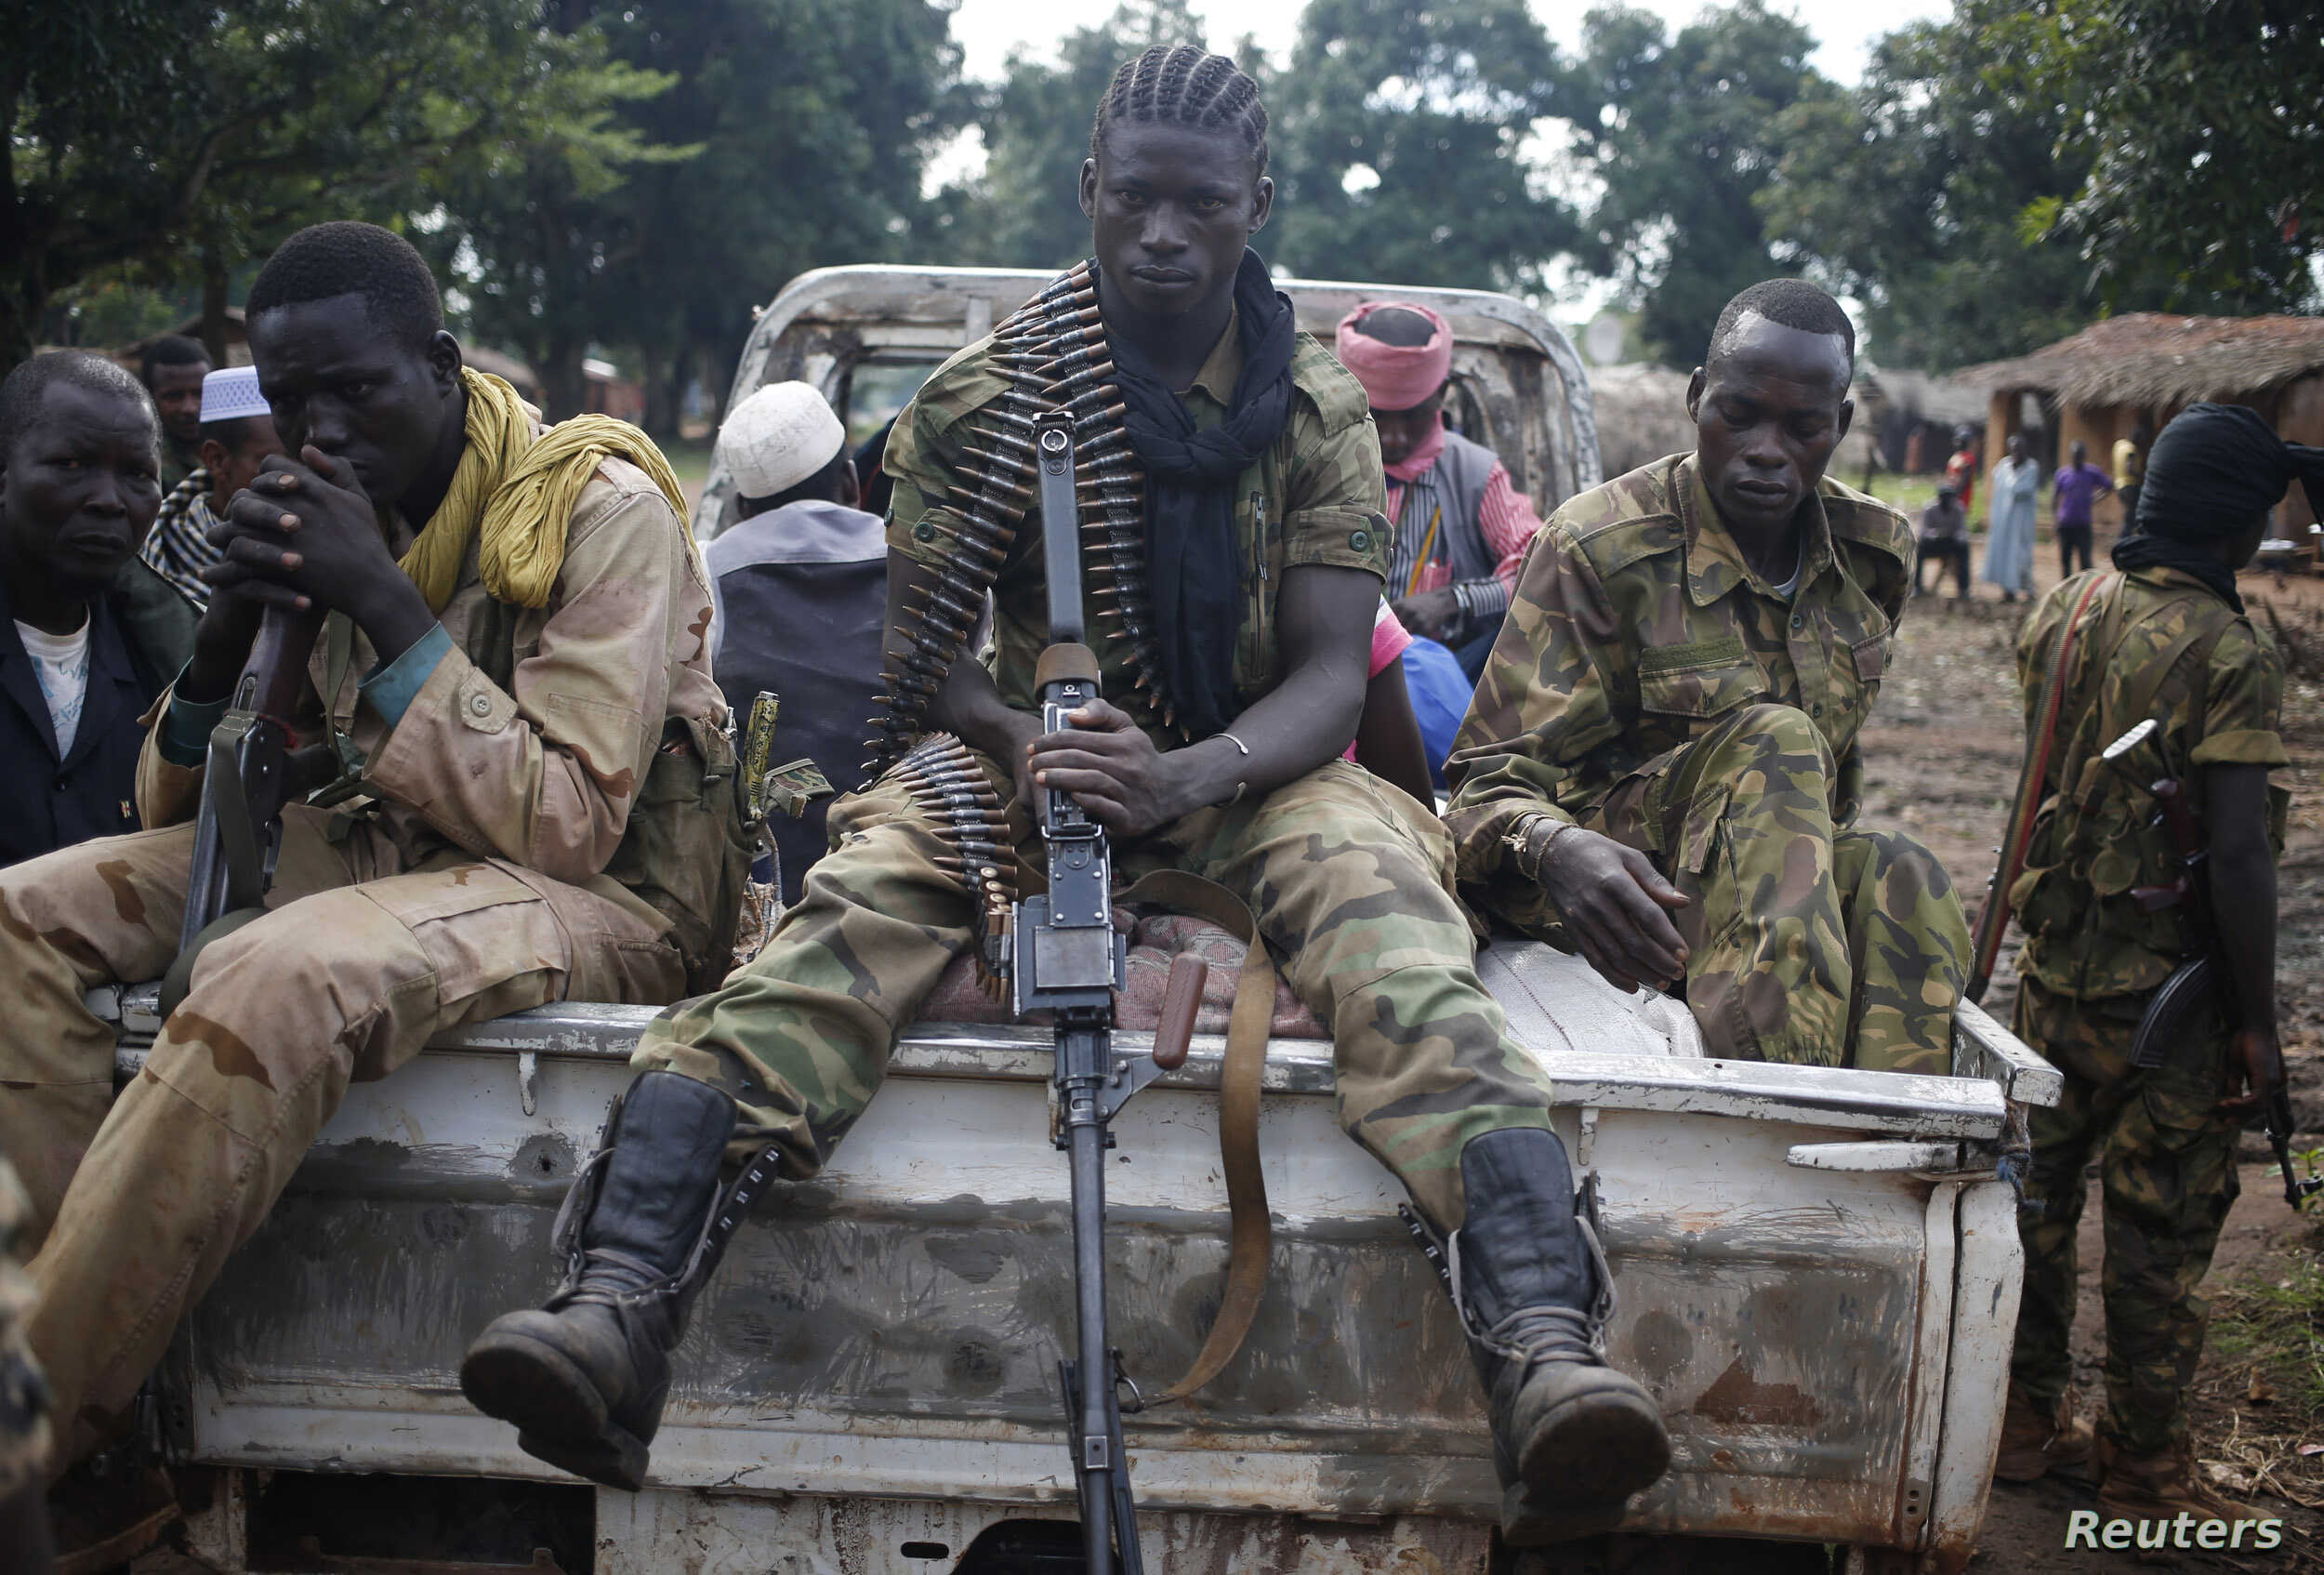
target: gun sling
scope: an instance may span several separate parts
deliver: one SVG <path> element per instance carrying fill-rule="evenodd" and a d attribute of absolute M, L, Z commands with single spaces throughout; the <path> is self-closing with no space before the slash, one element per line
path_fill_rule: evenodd
<path fill-rule="evenodd" d="M 2120 576 L 2110 573 L 2093 576 L 2080 595 L 2060 633 L 2058 653 L 2040 701 L 2032 746 L 2027 751 L 1987 900 L 1978 920 L 1972 968 L 1963 997 L 1974 1003 L 1981 999 L 1991 976 L 2011 916 L 2009 892 L 2023 865 L 2036 814 L 2044 796 L 2042 790 L 2082 616 L 2099 590 Z"/>
<path fill-rule="evenodd" d="M 1271 1248 L 1271 1224 L 1258 1148 L 1261 1081 L 1276 993 L 1275 971 L 1248 906 L 1228 888 L 1187 871 L 1160 869 L 1133 883 L 1117 900 L 1125 903 L 1150 902 L 1208 920 L 1246 941 L 1248 949 L 1237 982 L 1226 1041 L 1220 1092 L 1220 1149 L 1230 1210 L 1230 1250 L 1228 1269 L 1219 1311 L 1193 1364 L 1179 1381 L 1146 1401 L 1147 1409 L 1184 1399 L 1216 1377 L 1235 1358 L 1255 1317 L 1266 1283 Z"/>

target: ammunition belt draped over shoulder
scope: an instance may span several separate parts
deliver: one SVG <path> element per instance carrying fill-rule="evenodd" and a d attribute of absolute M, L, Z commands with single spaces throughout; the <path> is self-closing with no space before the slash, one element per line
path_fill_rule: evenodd
<path fill-rule="evenodd" d="M 885 657 L 879 707 L 869 721 L 867 774 L 890 766 L 924 734 L 929 703 L 974 633 L 991 589 L 1035 496 L 1034 423 L 1041 414 L 1061 409 L 1074 416 L 1080 482 L 1078 529 L 1098 608 L 1097 626 L 1108 642 L 1127 645 L 1135 677 L 1135 694 L 1113 698 L 1145 722 L 1186 736 L 1165 684 L 1146 576 L 1143 504 L 1144 475 L 1122 423 L 1124 411 L 1099 310 L 1094 264 L 1086 260 L 1050 283 L 994 330 L 991 364 L 1010 380 L 1008 390 L 966 420 L 969 473 L 946 491 L 951 520 L 931 522 L 951 549 L 934 587 L 917 597 Z"/>

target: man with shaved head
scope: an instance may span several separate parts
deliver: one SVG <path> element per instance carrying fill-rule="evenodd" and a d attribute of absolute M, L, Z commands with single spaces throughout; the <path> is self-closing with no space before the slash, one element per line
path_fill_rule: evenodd
<path fill-rule="evenodd" d="M 1860 738 L 1914 573 L 1911 531 L 1899 512 L 1824 475 L 1851 419 L 1854 328 L 1829 295 L 1798 280 L 1773 280 L 1746 289 L 1724 308 L 1686 398 L 1697 444 L 1568 500 L 1532 553 L 1453 756 L 1459 876 L 1484 906 L 1512 925 L 1579 952 L 1618 986 L 1659 984 L 1684 994 L 1714 1056 L 1942 1073 L 1968 947 L 1965 918 L 1944 869 L 1921 844 L 1899 833 L 1855 828 L 1864 792 Z"/>

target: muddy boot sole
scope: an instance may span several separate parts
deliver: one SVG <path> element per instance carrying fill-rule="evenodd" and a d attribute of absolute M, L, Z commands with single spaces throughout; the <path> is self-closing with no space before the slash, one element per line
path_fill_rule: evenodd
<path fill-rule="evenodd" d="M 1618 1505 L 1659 1479 L 1669 1468 L 1670 1444 L 1657 1406 L 1635 1382 L 1608 1368 L 1601 1383 L 1569 1396 L 1545 1412 L 1524 1443 L 1517 1461 L 1517 1480 L 1542 1504 Z"/>
<path fill-rule="evenodd" d="M 581 1368 L 555 1346 L 519 1331 L 488 1331 L 470 1347 L 459 1373 L 463 1394 L 479 1411 L 519 1427 L 519 1446 L 536 1458 L 590 1480 L 633 1491 L 644 1483 L 649 1448 L 612 1421 L 605 1400 Z"/>

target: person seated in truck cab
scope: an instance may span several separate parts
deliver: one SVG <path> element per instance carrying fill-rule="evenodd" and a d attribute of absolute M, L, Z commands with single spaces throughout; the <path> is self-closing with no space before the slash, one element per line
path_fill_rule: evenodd
<path fill-rule="evenodd" d="M 775 742 L 782 758 L 810 758 L 837 792 L 847 793 L 864 785 L 862 723 L 877 698 L 886 607 L 886 544 L 881 520 L 858 507 L 860 488 L 839 418 L 814 387 L 796 380 L 762 387 L 731 410 L 717 437 L 717 456 L 737 485 L 737 522 L 704 549 L 714 597 L 713 670 L 733 715 L 746 718 L 758 693 L 772 692 L 781 703 Z M 817 797 L 799 814 L 770 816 L 785 904 L 798 902 L 803 880 L 825 851 L 827 799 Z"/>
<path fill-rule="evenodd" d="M 1943 1074 L 1950 1066 L 1950 1024 L 1969 953 L 1966 920 L 1945 868 L 1909 836 L 1855 827 L 1864 793 L 1860 738 L 1915 572 L 1910 526 L 1897 511 L 1824 475 L 1851 417 L 1854 328 L 1829 295 L 1798 280 L 1753 285 L 1726 305 L 1686 394 L 1697 444 L 1573 497 L 1553 515 L 1528 562 L 1450 764 L 1460 877 L 1483 906 L 1514 927 L 1580 953 L 1618 987 L 1662 984 L 1682 991 L 1712 1055 Z"/>
<path fill-rule="evenodd" d="M 1380 458 L 1361 387 L 1296 322 L 1249 244 L 1273 204 L 1258 88 L 1228 60 L 1185 46 L 1154 47 L 1120 68 L 1098 112 L 1079 192 L 1093 228 L 1095 275 L 1068 275 L 1046 308 L 1002 325 L 1033 360 L 1104 354 L 1083 442 L 1105 440 L 1143 484 L 1143 541 L 1083 534 L 1084 553 L 1154 596 L 1133 627 L 1094 588 L 1089 600 L 1106 698 L 1082 708 L 1078 729 L 1045 734 L 1032 697 L 1048 624 L 1040 533 L 1074 525 L 1030 514 L 1005 528 L 978 501 L 1016 422 L 1064 397 L 1014 377 L 994 336 L 961 351 L 922 388 L 891 440 L 890 623 L 902 626 L 881 732 L 900 747 L 927 727 L 957 735 L 951 792 L 1000 808 L 1031 856 L 1025 806 L 1048 788 L 1072 793 L 1112 835 L 1124 874 L 1164 868 L 1204 875 L 1247 904 L 1296 992 L 1334 1030 L 1340 1116 L 1348 1132 L 1393 1170 L 1456 1267 L 1450 1287 L 1487 1388 L 1506 1536 L 1527 1543 L 1609 1529 L 1670 1459 L 1658 1406 L 1597 1351 L 1608 1282 L 1550 1117 L 1550 1081 L 1477 979 L 1472 926 L 1453 895 L 1451 843 L 1426 808 L 1339 756 L 1355 734 L 1386 562 Z M 566 1277 L 544 1308 L 497 1318 L 469 1347 L 462 1388 L 536 1456 L 612 1487 L 639 1488 L 669 1388 L 672 1353 L 721 1249 L 720 1160 L 812 1179 L 877 1094 L 892 1047 L 953 959 L 973 944 L 978 906 L 948 847 L 945 812 L 918 801 L 909 762 L 833 807 L 834 845 L 762 951 L 713 995 L 663 1014 L 639 1044 L 633 1082 L 572 1201 Z M 990 589 L 997 613 L 991 665 L 949 656 Z M 942 682 L 909 685 L 905 654 L 934 666 Z"/>
<path fill-rule="evenodd" d="M 1473 683 L 1501 627 L 1525 550 L 1542 524 L 1530 500 L 1516 490 L 1506 469 L 1492 451 L 1446 427 L 1442 410 L 1451 377 L 1452 329 L 1441 313 L 1419 305 L 1367 300 L 1337 325 L 1336 354 L 1363 385 L 1380 438 L 1392 525 L 1388 581 L 1393 609 L 1409 634 L 1447 645 Z"/>
<path fill-rule="evenodd" d="M 152 714 L 137 780 L 145 828 L 0 869 L 0 970 L 12 999 L 0 1020 L 0 1142 L 32 1195 L 30 1340 L 50 1383 L 59 1449 L 69 1462 L 117 1436 L 179 1317 L 259 1224 L 352 1079 L 388 1077 L 440 1029 L 562 999 L 662 1004 L 723 972 L 746 857 L 738 812 L 718 816 L 705 784 L 733 780 L 705 639 L 712 599 L 667 464 L 640 432 L 600 417 L 547 429 L 505 383 L 465 367 L 421 257 L 385 229 L 338 222 L 298 232 L 268 258 L 248 294 L 249 342 L 285 447 L 228 507 L 191 658 Z M 326 614 L 292 723 L 303 739 L 343 738 L 349 798 L 284 812 L 281 864 L 264 912 L 205 945 L 139 1074 L 113 1097 L 114 1035 L 83 999 L 94 986 L 160 977 L 178 957 L 206 748 L 269 607 Z"/>

